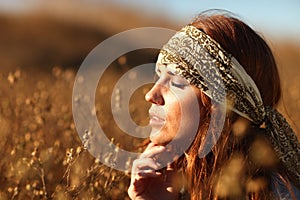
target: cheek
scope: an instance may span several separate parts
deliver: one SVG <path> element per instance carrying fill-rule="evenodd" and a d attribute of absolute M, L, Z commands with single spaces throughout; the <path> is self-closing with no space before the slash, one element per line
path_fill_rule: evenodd
<path fill-rule="evenodd" d="M 170 102 L 169 100 L 169 103 L 165 105 L 165 107 L 167 115 L 167 123 L 169 127 L 176 128 L 180 122 L 182 114 L 181 111 L 181 106 L 179 102 L 178 101 L 174 101 Z"/>
<path fill-rule="evenodd" d="M 165 102 L 164 109 L 166 116 L 166 122 L 165 126 L 161 129 L 160 134 L 155 137 L 155 142 L 165 142 L 165 143 L 169 142 L 175 138 L 181 140 L 184 138 L 189 139 L 193 137 L 197 133 L 199 122 L 200 117 L 199 112 L 198 95 L 194 93 L 187 93 L 184 95 L 178 96 L 177 98 L 173 95 L 169 95 L 164 97 Z"/>
<path fill-rule="evenodd" d="M 165 105 L 165 107 L 167 115 L 167 122 L 165 128 L 165 129 L 168 133 L 169 134 L 175 136 L 181 127 L 185 129 L 190 125 L 191 121 L 193 118 L 193 111 L 192 106 L 189 105 L 189 102 L 185 102 L 183 98 L 183 101 L 172 101 Z"/>
<path fill-rule="evenodd" d="M 171 109 L 170 114 L 174 117 L 169 121 L 171 122 L 173 126 L 173 130 L 180 134 L 179 137 L 181 137 L 180 135 L 189 136 L 187 135 L 193 136 L 197 133 L 200 119 L 199 106 L 197 95 L 187 95 L 183 97 L 182 97 L 180 102 L 178 101 L 174 103 Z M 190 97 L 193 96 L 193 98 Z"/>

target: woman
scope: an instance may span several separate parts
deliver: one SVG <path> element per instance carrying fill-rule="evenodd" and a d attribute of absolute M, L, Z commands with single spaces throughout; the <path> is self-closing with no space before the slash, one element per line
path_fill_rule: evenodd
<path fill-rule="evenodd" d="M 143 154 L 133 164 L 131 182 L 128 190 L 129 196 L 134 199 L 218 199 L 299 199 L 300 177 L 300 145 L 294 133 L 283 117 L 275 109 L 281 95 L 281 89 L 278 71 L 272 52 L 264 40 L 246 24 L 236 18 L 220 14 L 209 15 L 201 13 L 194 21 L 174 35 L 162 49 L 158 57 L 156 68 L 158 79 L 154 86 L 146 95 L 146 100 L 152 103 L 149 113 L 152 130 L 150 137 L 150 142 Z M 193 102 L 196 97 L 197 105 Z"/>

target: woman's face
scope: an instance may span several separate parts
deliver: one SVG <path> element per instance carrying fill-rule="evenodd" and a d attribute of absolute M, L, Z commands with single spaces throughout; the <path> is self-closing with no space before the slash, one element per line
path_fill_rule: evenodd
<path fill-rule="evenodd" d="M 156 72 L 158 79 L 157 81 L 150 91 L 146 94 L 145 99 L 153 105 L 149 108 L 150 124 L 152 128 L 150 136 L 151 142 L 158 145 L 165 145 L 173 141 L 182 141 L 187 140 L 192 141 L 198 129 L 199 121 L 199 107 L 198 100 L 200 96 L 200 90 L 195 87 L 190 85 L 186 80 L 175 73 L 173 64 L 166 65 L 161 62 L 161 55 L 159 55 L 156 65 Z"/>

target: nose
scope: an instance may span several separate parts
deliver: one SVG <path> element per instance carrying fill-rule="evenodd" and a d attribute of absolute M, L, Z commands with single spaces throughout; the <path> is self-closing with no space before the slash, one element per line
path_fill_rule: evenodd
<path fill-rule="evenodd" d="M 164 105 L 165 104 L 164 99 L 162 93 L 163 87 L 157 83 L 155 83 L 155 84 L 151 89 L 145 96 L 146 101 L 150 102 L 154 104 L 160 105 Z"/>

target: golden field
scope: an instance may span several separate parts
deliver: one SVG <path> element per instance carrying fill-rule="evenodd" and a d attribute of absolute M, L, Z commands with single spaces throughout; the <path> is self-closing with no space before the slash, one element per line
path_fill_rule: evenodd
<path fill-rule="evenodd" d="M 110 169 L 89 154 L 84 148 L 77 133 L 72 114 L 72 90 L 77 70 L 86 55 L 98 44 L 112 34 L 127 28 L 118 26 L 119 22 L 115 24 L 109 23 L 116 29 L 103 29 L 95 22 L 87 24 L 80 21 L 64 20 L 60 16 L 50 17 L 50 15 L 31 14 L 22 16 L 10 16 L 4 15 L 0 17 L 0 145 L 1 150 L 0 169 L 0 199 L 124 199 L 128 199 L 127 188 L 130 180 L 128 174 Z M 156 51 L 147 50 L 128 53 L 120 58 L 116 58 L 106 76 L 97 89 L 96 100 L 97 115 L 110 139 L 115 138 L 111 141 L 121 148 L 125 148 L 135 151 L 140 151 L 140 144 L 144 141 L 140 139 L 134 139 L 121 132 L 113 121 L 109 106 L 111 93 L 114 84 L 122 74 L 134 66 L 155 61 Z M 292 124 L 299 138 L 300 134 L 299 124 L 300 118 L 300 45 L 289 41 L 271 42 L 271 45 L 279 65 L 283 87 L 283 100 L 279 106 L 280 109 Z M 149 105 L 142 99 L 148 87 L 144 87 L 138 90 L 130 102 L 130 110 L 133 120 L 142 125 L 148 124 L 147 109 Z M 159 26 L 158 23 L 144 23 L 140 21 L 129 20 L 128 28 L 145 25 Z M 128 15 L 119 11 L 119 20 Z M 132 15 L 130 19 L 136 19 Z"/>

